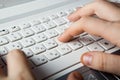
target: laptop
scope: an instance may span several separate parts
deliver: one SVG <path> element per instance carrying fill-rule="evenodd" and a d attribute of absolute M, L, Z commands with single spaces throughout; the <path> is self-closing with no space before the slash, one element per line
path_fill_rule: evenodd
<path fill-rule="evenodd" d="M 5 58 L 8 52 L 13 49 L 20 49 L 25 52 L 26 57 L 27 56 L 31 69 L 37 80 L 66 80 L 69 73 L 73 71 L 77 71 L 79 72 L 83 75 L 84 79 L 85 80 L 120 80 L 120 77 L 109 73 L 101 72 L 91 69 L 83 65 L 80 61 L 80 56 L 84 53 L 88 51 L 102 51 L 110 53 L 120 53 L 120 48 L 117 47 L 106 40 L 102 38 L 97 36 L 91 35 L 85 32 L 86 33 L 81 34 L 71 41 L 66 43 L 58 42 L 57 37 L 61 34 L 69 27 L 70 23 L 68 19 L 67 20 L 67 16 L 75 11 L 77 7 L 81 7 L 89 3 L 93 2 L 93 0 L 0 0 L 0 64 L 5 71 L 6 71 L 6 60 Z M 113 0 L 117 2 L 119 0 Z"/>

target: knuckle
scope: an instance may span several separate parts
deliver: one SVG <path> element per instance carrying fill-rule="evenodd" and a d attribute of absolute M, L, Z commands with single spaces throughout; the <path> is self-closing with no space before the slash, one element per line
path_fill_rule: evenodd
<path fill-rule="evenodd" d="M 81 19 L 81 23 L 85 24 L 88 20 L 88 17 L 87 16 L 83 16 Z"/>
<path fill-rule="evenodd" d="M 81 19 L 81 25 L 85 27 L 82 28 L 87 28 L 88 27 L 88 23 L 90 19 L 89 18 L 88 16 L 83 16 Z"/>

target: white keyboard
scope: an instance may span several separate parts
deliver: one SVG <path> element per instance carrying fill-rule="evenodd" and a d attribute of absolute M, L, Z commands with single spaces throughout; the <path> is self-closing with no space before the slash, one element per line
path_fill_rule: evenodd
<path fill-rule="evenodd" d="M 75 65 L 80 63 L 80 56 L 84 53 L 88 51 L 102 51 L 113 52 L 119 49 L 114 45 L 105 40 L 100 37 L 91 35 L 86 33 L 81 34 L 81 35 L 74 39 L 70 42 L 66 43 L 62 43 L 57 40 L 57 37 L 62 33 L 68 28 L 70 23 L 69 22 L 67 19 L 67 16 L 76 10 L 74 9 L 76 8 L 71 8 L 69 9 L 65 9 L 57 12 L 52 14 L 46 15 L 48 16 L 43 15 L 43 17 L 38 20 L 38 19 L 31 20 L 30 22 L 22 21 L 26 23 L 19 25 L 21 26 L 16 25 L 14 26 L 10 26 L 6 28 L 0 30 L 0 59 L 0 66 L 4 67 L 3 68 L 7 65 L 5 64 L 6 62 L 5 57 L 8 52 L 13 49 L 19 49 L 23 50 L 28 58 L 28 60 L 30 64 L 32 70 L 38 80 L 46 79 L 52 76 L 57 73 L 62 71 Z"/>

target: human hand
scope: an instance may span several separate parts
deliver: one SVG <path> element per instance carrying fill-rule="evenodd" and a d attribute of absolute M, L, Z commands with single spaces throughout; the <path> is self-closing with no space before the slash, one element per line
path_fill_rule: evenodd
<path fill-rule="evenodd" d="M 63 42 L 66 42 L 72 39 L 73 37 L 74 36 L 79 35 L 81 33 L 86 32 L 93 35 L 100 36 L 104 38 L 114 44 L 120 47 L 120 14 L 120 8 L 112 3 L 108 2 L 104 0 L 96 0 L 96 1 L 92 3 L 87 5 L 82 8 L 77 9 L 77 11 L 70 15 L 68 18 L 70 21 L 74 22 L 58 39 Z M 120 56 L 111 54 L 107 54 L 102 52 L 88 52 L 84 54 L 83 55 L 81 58 L 81 62 L 85 65 L 89 67 L 94 69 L 111 73 L 115 74 L 120 75 Z M 79 74 L 75 72 L 76 73 L 71 73 L 69 77 L 68 76 L 68 80 L 79 80 L 81 79 L 76 79 L 72 76 L 77 74 L 79 76 L 81 75 Z M 93 16 L 93 15 L 97 15 L 98 18 L 94 17 Z"/>
<path fill-rule="evenodd" d="M 8 70 L 7 77 L 3 72 L 1 68 L 0 69 L 0 80 L 35 80 L 35 79 L 32 74 L 29 67 L 27 60 L 23 52 L 19 50 L 14 50 L 10 52 L 9 52 L 7 56 L 7 66 Z"/>

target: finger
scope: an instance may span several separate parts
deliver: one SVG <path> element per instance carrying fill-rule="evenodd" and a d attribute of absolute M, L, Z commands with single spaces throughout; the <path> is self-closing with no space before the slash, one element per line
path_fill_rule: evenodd
<path fill-rule="evenodd" d="M 12 78 L 13 79 L 14 77 L 14 80 L 17 80 L 18 78 L 24 80 L 22 79 L 27 80 L 34 80 L 33 77 L 32 73 L 31 72 L 26 58 L 23 52 L 19 50 L 14 50 L 8 53 L 10 54 L 7 55 L 7 59 L 8 71 L 8 77 Z"/>
<path fill-rule="evenodd" d="M 68 20 L 71 20 L 69 21 L 74 22 L 80 19 L 81 17 L 78 13 L 81 11 L 79 10 L 83 7 L 77 7 L 75 12 L 74 12 L 68 16 Z"/>
<path fill-rule="evenodd" d="M 85 54 L 84 54 L 81 59 L 82 63 L 91 68 L 98 70 L 107 72 L 119 75 L 120 77 L 120 68 L 119 70 L 120 66 L 120 56 L 111 54 L 109 54 L 101 52 L 89 52 Z"/>
<path fill-rule="evenodd" d="M 81 16 L 85 16 L 96 15 L 100 18 L 105 20 L 112 21 L 119 21 L 120 19 L 120 14 L 119 16 L 120 12 L 120 8 L 113 4 L 107 1 L 103 0 L 100 0 L 96 1 L 90 4 L 86 5 L 82 8 L 77 11 L 71 15 L 70 15 L 68 19 L 74 21 L 78 20 L 78 18 L 79 20 Z"/>
<path fill-rule="evenodd" d="M 74 36 L 75 36 L 85 31 L 86 32 L 93 35 L 101 36 L 101 37 L 106 39 L 107 40 L 108 40 L 114 44 L 120 46 L 120 35 L 117 34 L 120 34 L 120 25 L 119 21 L 118 23 L 113 23 L 101 20 L 97 18 L 89 17 L 84 17 L 82 18 L 71 25 L 71 27 L 66 30 L 58 39 L 62 42 L 66 42 L 72 39 L 73 37 Z"/>
<path fill-rule="evenodd" d="M 83 80 L 83 79 L 82 75 L 78 72 L 74 71 L 76 72 L 72 72 L 68 77 L 67 80 Z"/>

